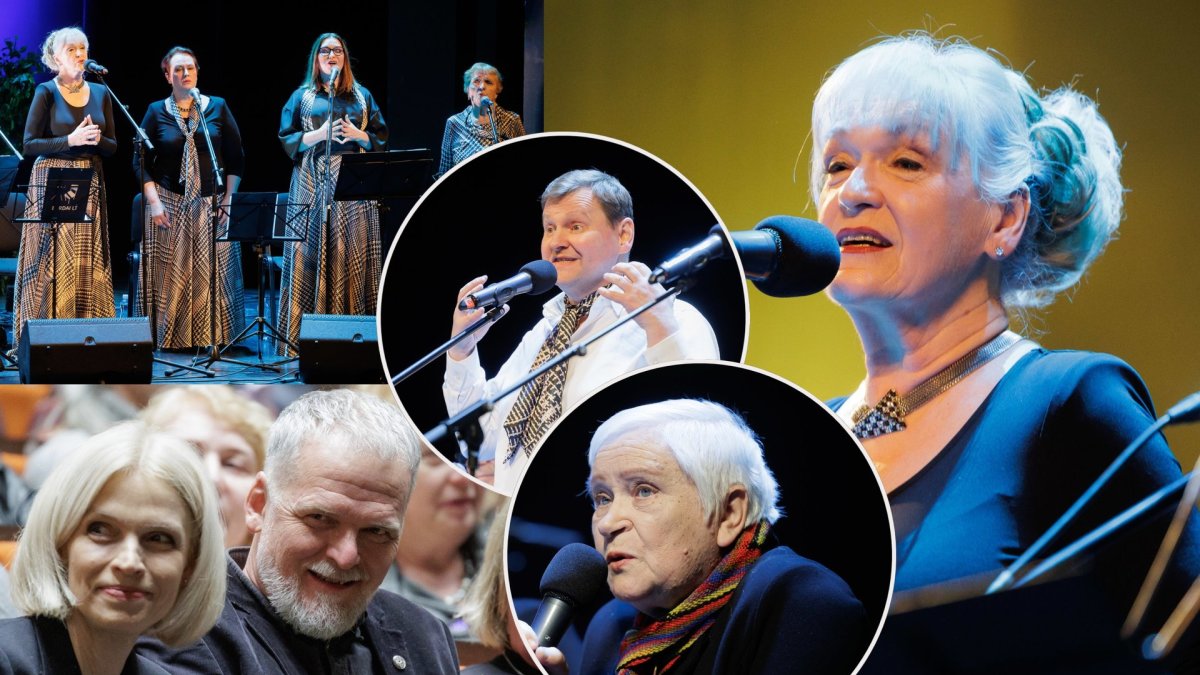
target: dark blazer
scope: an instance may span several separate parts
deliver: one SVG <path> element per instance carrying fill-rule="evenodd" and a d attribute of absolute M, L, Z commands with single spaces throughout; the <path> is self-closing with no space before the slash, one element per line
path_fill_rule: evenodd
<path fill-rule="evenodd" d="M 23 617 L 0 621 L 0 674 L 7 675 L 45 674 L 52 675 L 75 675 L 81 672 L 65 624 L 60 620 L 44 617 Z M 122 669 L 122 675 L 167 675 L 165 670 L 132 651 Z"/>
<path fill-rule="evenodd" d="M 299 635 L 278 616 L 265 598 L 242 571 L 247 548 L 230 549 L 228 560 L 228 582 L 225 606 L 215 627 L 196 644 L 181 650 L 170 650 L 157 641 L 143 640 L 138 649 L 173 673 L 221 673 L 253 675 L 316 673 L 330 672 L 330 655 L 336 648 L 334 644 L 350 638 L 354 632 L 329 642 Z M 377 591 L 358 626 L 362 642 L 371 653 L 374 671 L 384 673 L 440 673 L 458 675 L 457 654 L 447 626 L 415 604 L 387 591 Z"/>
<path fill-rule="evenodd" d="M 673 672 L 735 675 L 787 673 L 850 675 L 865 653 L 875 627 L 869 626 L 864 609 L 847 584 L 830 570 L 793 552 L 789 547 L 777 547 L 764 554 L 749 570 L 711 628 L 691 647 Z M 593 617 L 585 635 L 581 663 L 571 668 L 574 673 L 611 675 L 615 671 L 621 639 L 630 628 L 638 611 L 624 602 L 612 600 Z"/>

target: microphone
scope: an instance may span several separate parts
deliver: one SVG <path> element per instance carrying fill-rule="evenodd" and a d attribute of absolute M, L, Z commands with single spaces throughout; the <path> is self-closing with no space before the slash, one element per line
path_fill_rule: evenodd
<path fill-rule="evenodd" d="M 505 304 L 514 296 L 524 294 L 540 295 L 554 286 L 557 281 L 557 272 L 553 264 L 544 260 L 537 260 L 524 265 L 517 274 L 503 281 L 490 285 L 479 291 L 465 297 L 459 304 L 459 310 L 468 310 L 498 306 Z"/>
<path fill-rule="evenodd" d="M 198 88 L 193 88 L 188 91 L 190 96 L 198 103 L 200 102 L 201 96 L 200 92 Z"/>
<path fill-rule="evenodd" d="M 718 224 L 709 229 L 709 235 L 698 244 L 684 249 L 674 256 L 653 269 L 649 278 L 649 283 L 668 283 L 697 272 L 712 260 L 725 257 L 727 250 L 722 228 Z"/>
<path fill-rule="evenodd" d="M 84 68 L 87 72 L 101 76 L 109 74 L 109 70 L 94 60 L 89 59 L 84 63 Z"/>
<path fill-rule="evenodd" d="M 548 647 L 556 645 L 570 625 L 574 610 L 597 603 L 608 590 L 607 581 L 607 565 L 603 556 L 590 546 L 580 543 L 571 543 L 560 549 L 553 558 L 542 576 L 539 589 L 544 597 L 531 626 L 537 636 L 539 646 Z"/>
<path fill-rule="evenodd" d="M 743 265 L 746 278 L 750 279 L 761 292 L 774 297 L 792 297 L 809 295 L 821 291 L 833 281 L 840 265 L 840 248 L 834 236 L 823 226 L 816 222 L 792 216 L 777 215 L 766 218 L 755 226 L 754 230 L 732 232 L 732 239 Z"/>
<path fill-rule="evenodd" d="M 340 67 L 336 65 L 331 68 L 330 76 L 329 85 L 331 89 L 336 86 L 336 81 L 340 74 Z"/>
<path fill-rule="evenodd" d="M 493 104 L 489 97 L 485 96 L 482 96 L 480 102 L 480 108 L 490 108 Z"/>

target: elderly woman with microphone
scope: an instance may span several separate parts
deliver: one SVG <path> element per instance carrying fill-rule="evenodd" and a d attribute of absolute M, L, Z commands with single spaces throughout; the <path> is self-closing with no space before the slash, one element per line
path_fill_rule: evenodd
<path fill-rule="evenodd" d="M 863 606 L 840 576 L 776 543 L 771 528 L 780 517 L 777 482 L 764 460 L 762 446 L 740 416 L 721 405 L 704 400 L 674 399 L 627 409 L 609 418 L 594 432 L 587 452 L 590 471 L 586 490 L 593 502 L 592 535 L 609 588 L 617 599 L 599 610 L 588 627 L 580 660 L 586 673 L 850 673 L 861 658 L 869 638 Z M 566 672 L 563 654 L 555 647 L 538 647 L 536 658 L 552 672 Z"/>
<path fill-rule="evenodd" d="M 463 85 L 469 101 L 468 107 L 447 119 L 441 149 L 441 156 L 438 175 L 444 174 L 456 165 L 473 155 L 495 144 L 527 134 L 519 115 L 501 107 L 496 100 L 503 88 L 503 79 L 497 68 L 481 61 L 472 65 L 463 73 Z"/>
<path fill-rule="evenodd" d="M 142 123 L 155 149 L 145 157 L 144 175 L 135 155 L 133 169 L 143 183 L 145 206 L 143 245 L 144 284 L 139 285 L 139 306 L 147 316 L 155 316 L 158 347 L 187 348 L 211 344 L 225 344 L 244 327 L 244 294 L 239 243 L 226 241 L 216 242 L 216 289 L 210 289 L 213 237 L 221 235 L 228 224 L 228 209 L 245 168 L 239 128 L 224 98 L 200 94 L 197 88 L 199 65 L 194 51 L 177 45 L 168 51 L 160 63 L 163 74 L 171 87 L 171 96 L 149 105 Z M 222 209 L 216 233 L 213 229 L 214 202 L 218 200 Z M 215 171 L 224 173 L 224 189 L 217 188 Z M 215 332 L 209 324 L 214 301 L 216 322 Z M 207 122 L 207 135 L 200 123 Z M 211 164 L 214 154 L 218 167 Z"/>

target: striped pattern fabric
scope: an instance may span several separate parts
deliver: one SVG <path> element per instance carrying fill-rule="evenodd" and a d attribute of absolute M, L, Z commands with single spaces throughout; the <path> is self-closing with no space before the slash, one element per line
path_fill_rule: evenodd
<path fill-rule="evenodd" d="M 147 210 L 142 248 L 146 283 L 139 286 L 137 305 L 139 315 L 149 316 L 149 301 L 153 301 L 156 308 L 155 335 L 159 348 L 185 348 L 210 345 L 210 297 L 216 302 L 216 343 L 225 344 L 245 326 L 244 292 L 240 244 L 233 242 L 217 242 L 217 294 L 210 294 L 211 228 L 213 197 L 188 199 L 156 184 L 157 191 L 170 223 L 168 228 L 155 227 Z M 225 235 L 225 229 L 218 227 L 218 237 Z M 150 288 L 150 298 L 144 292 Z"/>
<path fill-rule="evenodd" d="M 54 167 L 94 168 L 87 210 L 94 222 L 59 224 L 57 239 L 57 266 L 52 258 L 52 231 L 50 226 L 36 223 L 23 223 L 22 228 L 14 302 L 14 354 L 25 321 L 31 319 L 54 318 L 101 318 L 114 316 L 114 301 L 104 183 L 100 159 L 67 159 L 40 157 L 33 164 L 25 218 L 39 218 L 47 172 Z M 51 276 L 57 274 L 57 307 L 51 312 Z"/>
<path fill-rule="evenodd" d="M 293 172 L 289 193 L 288 219 L 303 237 L 303 241 L 285 243 L 277 328 L 294 343 L 298 343 L 302 315 L 306 313 L 331 314 L 374 315 L 382 262 L 379 217 L 374 205 L 368 201 L 334 202 L 328 230 L 324 225 L 325 199 L 336 183 L 342 158 L 334 154 L 328 166 L 324 156 L 310 149 L 302 152 L 300 162 Z M 302 102 L 301 114 L 305 131 L 312 131 L 311 108 L 315 93 L 307 91 Z M 363 109 L 361 127 L 365 129 L 370 116 L 361 93 L 356 90 L 356 97 Z M 297 355 L 285 342 L 277 345 L 277 353 L 290 357 Z M 296 218 L 305 205 L 311 205 L 305 218 Z"/>
<path fill-rule="evenodd" d="M 727 604 L 746 573 L 762 554 L 770 526 L 765 519 L 743 530 L 730 553 L 723 558 L 706 580 L 681 603 L 661 619 L 655 620 L 644 614 L 639 613 L 632 628 L 621 642 L 620 655 L 616 671 L 618 675 L 637 675 L 647 673 L 667 673 L 677 664 L 688 648 L 695 644 L 715 622 L 718 611 Z"/>
<path fill-rule="evenodd" d="M 509 442 L 505 462 L 511 462 L 522 449 L 528 457 L 549 427 L 562 413 L 562 402 L 568 363 L 564 361 L 526 384 L 522 389 L 504 424 L 505 431 Z M 555 329 L 546 339 L 530 367 L 531 372 L 569 348 L 572 336 L 588 315 L 598 293 L 593 293 L 577 304 L 566 301 L 565 310 Z"/>

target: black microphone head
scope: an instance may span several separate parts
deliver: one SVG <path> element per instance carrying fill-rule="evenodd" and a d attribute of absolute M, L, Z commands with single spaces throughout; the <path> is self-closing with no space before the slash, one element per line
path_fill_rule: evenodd
<path fill-rule="evenodd" d="M 84 69 L 89 72 L 99 75 L 108 75 L 108 69 L 102 66 L 93 59 L 87 59 L 84 65 Z"/>
<path fill-rule="evenodd" d="M 482 96 L 480 102 L 480 106 L 484 108 L 490 107 L 493 104 L 489 97 L 485 96 Z"/>
<path fill-rule="evenodd" d="M 543 596 L 549 595 L 562 600 L 573 607 L 589 606 L 598 603 L 608 591 L 607 578 L 607 565 L 603 556 L 592 547 L 582 543 L 571 543 L 560 549 L 554 556 L 542 576 L 539 589 Z"/>
<path fill-rule="evenodd" d="M 527 264 L 519 270 L 527 274 L 531 277 L 532 287 L 529 294 L 535 295 L 539 295 L 548 291 L 555 286 L 557 279 L 557 270 L 551 262 L 544 260 L 537 260 Z"/>
<path fill-rule="evenodd" d="M 754 229 L 769 231 L 779 238 L 779 259 L 774 271 L 767 279 L 753 281 L 759 290 L 768 295 L 776 297 L 792 297 L 808 295 L 821 291 L 833 281 L 840 265 L 840 249 L 835 236 L 819 223 L 798 217 L 776 215 L 761 221 Z"/>

